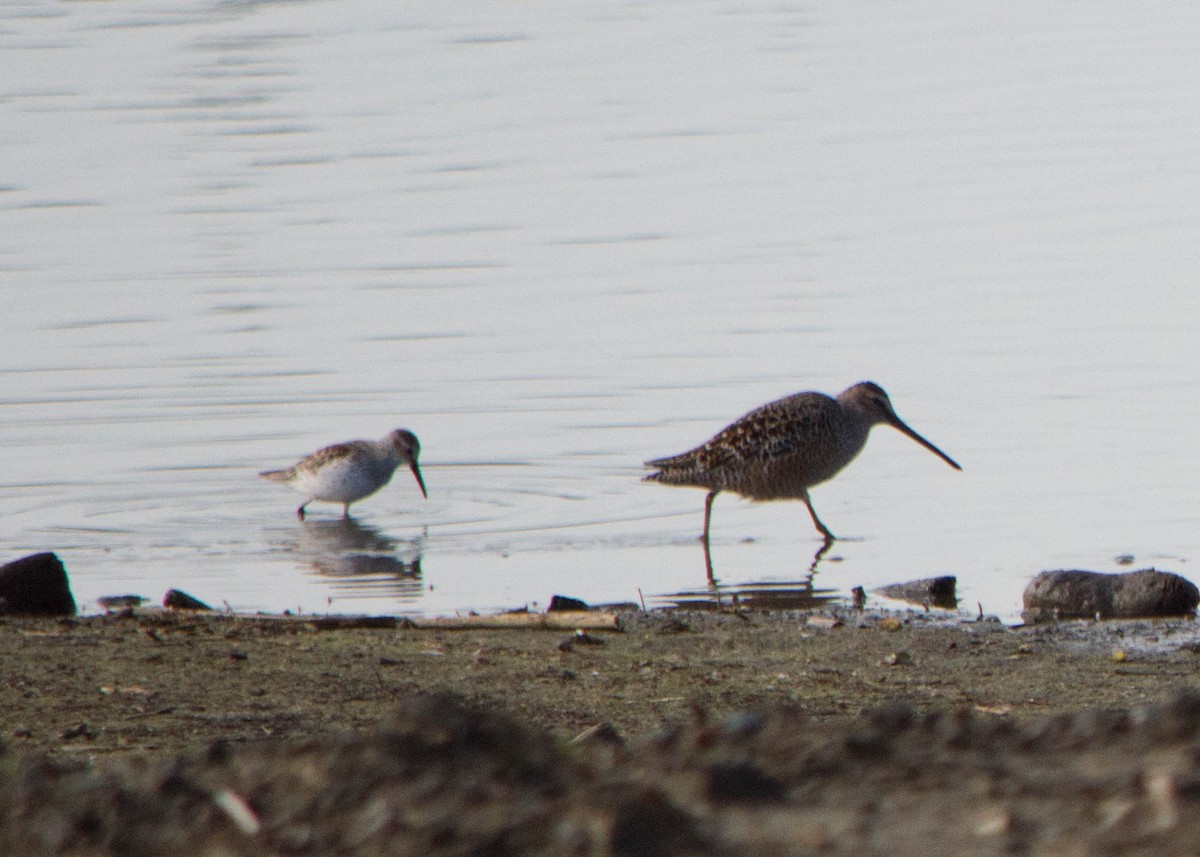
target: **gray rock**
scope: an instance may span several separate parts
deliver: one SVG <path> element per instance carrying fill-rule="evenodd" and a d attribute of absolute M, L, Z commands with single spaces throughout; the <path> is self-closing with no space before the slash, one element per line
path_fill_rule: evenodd
<path fill-rule="evenodd" d="M 932 606 L 948 609 L 956 609 L 958 601 L 956 594 L 956 576 L 946 575 L 883 586 L 874 591 L 887 597 L 925 606 Z"/>
<path fill-rule="evenodd" d="M 75 615 L 76 603 L 71 592 L 67 574 L 61 560 L 52 551 L 28 556 L 0 566 L 0 613 L 11 614 L 59 615 L 64 616 Z"/>
<path fill-rule="evenodd" d="M 171 589 L 164 594 L 163 605 L 166 609 L 203 611 L 211 611 L 212 609 L 208 604 L 181 590 Z"/>
<path fill-rule="evenodd" d="M 590 608 L 587 603 L 581 600 L 569 596 L 559 595 L 553 595 L 547 608 L 547 612 L 554 612 L 561 611 L 565 612 L 582 611 L 586 611 Z"/>
<path fill-rule="evenodd" d="M 1194 613 L 1200 601 L 1200 590 L 1191 582 L 1176 574 L 1151 568 L 1119 574 L 1110 574 L 1081 570 L 1059 570 L 1042 572 L 1029 583 L 1023 594 L 1024 611 L 1023 616 L 1026 622 L 1049 621 L 1060 618 L 1121 618 L 1188 615 Z"/>

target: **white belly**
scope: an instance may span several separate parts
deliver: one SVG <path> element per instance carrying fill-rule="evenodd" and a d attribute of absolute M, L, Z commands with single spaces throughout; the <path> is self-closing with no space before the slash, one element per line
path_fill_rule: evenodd
<path fill-rule="evenodd" d="M 346 459 L 327 462 L 316 472 L 299 472 L 292 487 L 314 500 L 347 503 L 356 501 L 376 492 L 390 480 L 391 472 L 384 472 L 374 467 Z"/>

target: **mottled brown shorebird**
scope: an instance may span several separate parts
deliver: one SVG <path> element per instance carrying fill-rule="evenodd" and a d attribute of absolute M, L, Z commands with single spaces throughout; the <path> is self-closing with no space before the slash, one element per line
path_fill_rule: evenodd
<path fill-rule="evenodd" d="M 643 480 L 709 489 L 705 504 L 703 543 L 710 576 L 709 535 L 713 501 L 720 491 L 729 491 L 756 501 L 801 499 L 827 544 L 837 538 L 819 519 L 811 503 L 809 489 L 834 477 L 864 448 L 871 427 L 881 423 L 896 428 L 960 471 L 961 467 L 938 448 L 911 429 L 896 414 L 885 391 L 873 382 L 860 382 L 841 393 L 836 399 L 818 392 L 803 392 L 768 403 L 744 415 L 699 447 L 679 455 L 647 461 L 645 465 L 658 469 Z"/>

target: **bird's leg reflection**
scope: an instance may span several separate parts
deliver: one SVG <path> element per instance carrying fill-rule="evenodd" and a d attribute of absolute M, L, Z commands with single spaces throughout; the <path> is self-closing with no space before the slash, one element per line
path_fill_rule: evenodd
<path fill-rule="evenodd" d="M 710 522 L 712 505 L 718 491 L 710 491 L 706 498 L 703 533 L 701 538 L 704 555 L 707 585 L 716 593 L 717 583 L 714 572 L 711 554 L 710 539 Z M 823 526 L 812 509 L 811 504 L 808 504 L 809 511 L 814 521 L 821 530 L 824 536 L 823 542 L 814 555 L 807 572 L 807 583 L 810 587 L 818 566 L 823 558 L 827 554 L 837 538 Z"/>
<path fill-rule="evenodd" d="M 807 581 L 810 587 L 817 570 L 818 565 L 834 544 L 834 538 L 828 537 L 814 554 L 812 561 L 808 569 L 807 577 Z"/>
<path fill-rule="evenodd" d="M 708 544 L 708 528 L 705 527 L 703 541 L 704 548 L 704 572 L 706 576 L 705 592 L 719 611 L 725 606 L 725 599 L 730 600 L 730 605 L 736 607 L 743 602 L 743 597 L 749 597 L 748 604 L 761 599 L 767 588 L 755 585 L 728 585 L 723 588 L 713 573 L 713 556 Z M 818 566 L 833 546 L 835 539 L 831 537 L 823 540 L 812 557 L 812 561 L 801 580 L 780 587 L 774 586 L 774 597 L 801 598 L 808 607 L 830 599 L 828 594 L 818 594 L 815 584 Z M 708 506 L 712 501 L 711 495 Z"/>
<path fill-rule="evenodd" d="M 712 564 L 710 548 L 710 523 L 712 507 L 717 491 L 714 490 L 709 492 L 706 498 L 705 504 L 704 527 L 702 539 L 704 552 L 707 582 L 711 586 L 715 586 L 715 581 Z"/>
<path fill-rule="evenodd" d="M 694 589 L 654 596 L 678 608 L 687 607 L 718 610 L 763 609 L 811 609 L 840 598 L 836 590 L 818 589 L 815 585 L 815 575 L 821 562 L 833 546 L 834 539 L 825 539 L 814 553 L 805 573 L 798 575 L 801 579 L 780 580 L 766 579 L 721 584 L 714 575 L 708 540 L 702 538 L 706 568 L 706 586 Z"/>
<path fill-rule="evenodd" d="M 363 523 L 352 517 L 306 520 L 302 525 L 293 546 L 293 551 L 319 574 L 347 579 L 355 577 L 390 577 L 397 581 L 420 582 L 423 537 L 409 541 L 398 541 L 373 526 Z"/>

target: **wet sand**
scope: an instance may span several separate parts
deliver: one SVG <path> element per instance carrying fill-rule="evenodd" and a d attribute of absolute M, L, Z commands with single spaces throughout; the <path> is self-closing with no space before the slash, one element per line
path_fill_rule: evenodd
<path fill-rule="evenodd" d="M 669 853 L 800 852 L 987 853 L 1016 850 L 1082 854 L 1070 843 L 1128 851 L 1196 839 L 1191 801 L 1200 801 L 1200 706 L 1185 695 L 1196 683 L 1195 622 L 1072 623 L 1015 629 L 947 614 L 844 612 L 625 613 L 620 632 L 386 627 L 322 627 L 311 619 L 147 612 L 65 620 L 3 619 L 0 636 L 8 680 L 0 697 L 6 763 L 0 777 L 8 808 L 0 832 L 0 852 L 68 853 L 84 825 L 92 853 L 198 853 L 202 841 L 231 853 L 328 853 L 358 842 L 348 853 Z M 448 812 L 433 837 L 425 821 L 400 823 L 416 787 L 424 813 Z M 294 802 L 279 804 L 278 783 L 296 780 Z M 113 797 L 125 793 L 157 809 L 148 815 Z M 524 807 L 543 823 L 530 831 L 513 807 Z M 352 799 L 338 796 L 361 773 Z"/>

